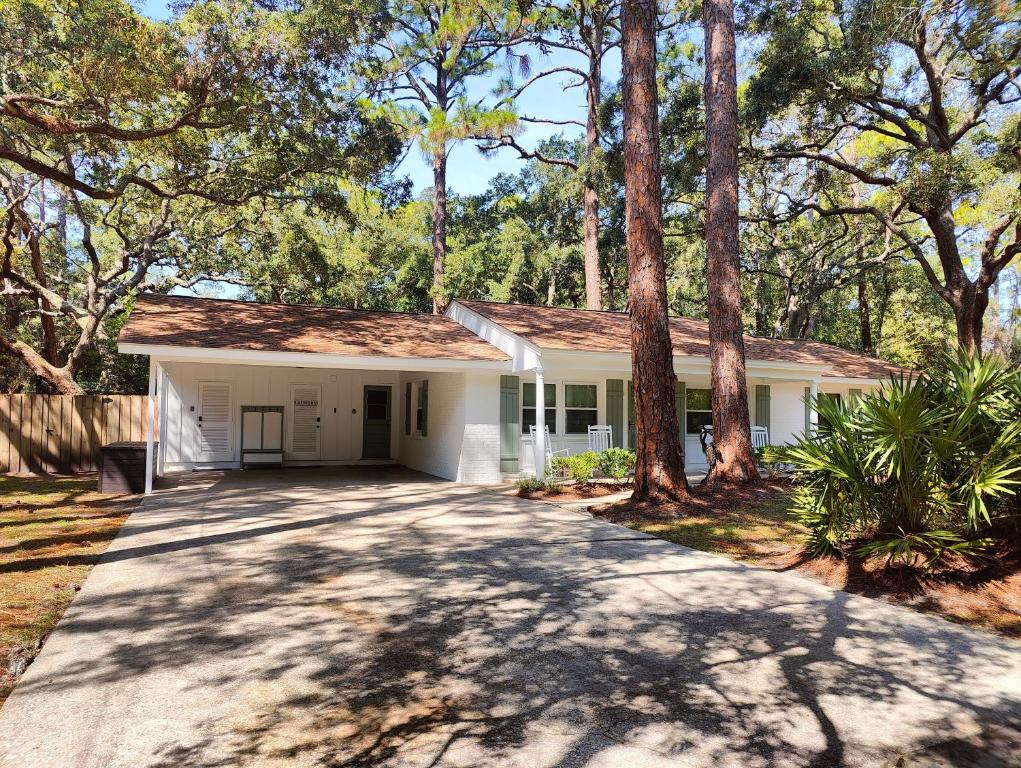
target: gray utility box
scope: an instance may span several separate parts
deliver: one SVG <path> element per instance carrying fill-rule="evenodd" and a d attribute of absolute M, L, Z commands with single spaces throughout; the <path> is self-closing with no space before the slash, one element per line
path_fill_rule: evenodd
<path fill-rule="evenodd" d="M 256 466 L 283 466 L 284 406 L 241 406 L 241 468 Z"/>
<path fill-rule="evenodd" d="M 106 494 L 134 494 L 143 493 L 145 489 L 145 471 L 146 441 L 138 442 L 116 442 L 103 446 L 100 452 L 98 486 L 98 492 Z M 158 453 L 158 442 L 154 442 L 153 459 L 154 466 Z"/>

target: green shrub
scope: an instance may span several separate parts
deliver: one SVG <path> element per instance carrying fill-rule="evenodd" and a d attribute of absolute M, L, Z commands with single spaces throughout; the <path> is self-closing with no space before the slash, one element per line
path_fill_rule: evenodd
<path fill-rule="evenodd" d="M 533 476 L 526 476 L 518 479 L 517 482 L 517 487 L 520 493 L 530 493 L 540 491 L 546 487 L 546 482 Z"/>
<path fill-rule="evenodd" d="M 885 555 L 888 564 L 910 564 L 921 555 L 929 568 L 945 554 L 976 555 L 992 542 L 984 536 L 996 517 L 1018 511 L 1018 487 L 1021 482 L 1021 373 L 996 357 L 981 358 L 962 352 L 941 354 L 921 376 L 893 378 L 876 392 L 859 399 L 852 407 L 826 397 L 813 404 L 821 417 L 818 435 L 776 452 L 778 459 L 793 465 L 796 471 L 795 514 L 811 531 L 811 547 L 818 553 L 852 550 L 860 556 Z"/>
<path fill-rule="evenodd" d="M 567 457 L 561 456 L 556 456 L 551 459 L 551 464 L 550 466 L 551 472 L 559 477 L 563 477 L 568 474 L 567 467 Z"/>
<path fill-rule="evenodd" d="M 568 476 L 578 484 L 583 485 L 589 482 L 599 462 L 598 454 L 591 451 L 586 452 L 571 456 L 563 457 L 557 457 L 561 463 Z"/>
<path fill-rule="evenodd" d="M 636 456 L 634 452 L 623 448 L 613 447 L 598 453 L 598 468 L 603 475 L 619 481 L 627 477 L 634 469 L 636 462 Z"/>
<path fill-rule="evenodd" d="M 518 479 L 517 484 L 519 493 L 532 493 L 546 490 L 553 493 L 557 493 L 561 491 L 562 487 L 556 480 L 550 479 L 542 480 L 532 476 L 526 476 Z"/>

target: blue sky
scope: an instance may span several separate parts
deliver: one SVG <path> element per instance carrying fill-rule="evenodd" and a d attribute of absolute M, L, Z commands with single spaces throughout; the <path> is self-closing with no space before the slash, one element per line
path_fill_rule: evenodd
<path fill-rule="evenodd" d="M 448 161 L 448 187 L 459 194 L 474 194 L 484 191 L 493 177 L 502 172 L 516 173 L 523 162 L 513 150 L 504 148 L 484 156 L 469 142 L 452 147 Z M 574 119 L 585 122 L 585 92 L 579 88 L 563 89 L 570 78 L 565 74 L 556 74 L 534 83 L 518 100 L 518 114 L 559 120 Z M 416 193 L 432 185 L 432 169 L 417 147 L 411 147 L 398 169 L 398 173 L 410 177 Z M 583 134 L 582 128 L 574 126 L 551 126 L 526 124 L 526 129 L 517 139 L 524 147 L 533 148 L 541 140 L 560 133 L 570 136 Z M 536 50 L 532 55 L 532 72 L 536 73 L 548 67 L 564 65 L 583 66 L 583 58 L 564 51 L 557 51 L 549 57 L 543 57 Z M 157 0 L 142 0 L 135 5 L 150 18 L 165 19 L 171 14 L 167 3 Z M 610 84 L 620 76 L 619 52 L 614 51 L 604 59 L 604 83 Z M 499 72 L 488 78 L 479 78 L 468 95 L 482 97 L 495 86 Z"/>

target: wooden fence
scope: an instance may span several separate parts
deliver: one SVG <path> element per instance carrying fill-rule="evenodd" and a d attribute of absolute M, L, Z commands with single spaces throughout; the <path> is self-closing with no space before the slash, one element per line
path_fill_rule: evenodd
<path fill-rule="evenodd" d="M 147 395 L 39 395 L 0 394 L 0 474 L 33 473 L 71 474 L 96 471 L 99 449 L 105 444 L 118 441 L 140 441 L 146 439 L 147 413 Z"/>

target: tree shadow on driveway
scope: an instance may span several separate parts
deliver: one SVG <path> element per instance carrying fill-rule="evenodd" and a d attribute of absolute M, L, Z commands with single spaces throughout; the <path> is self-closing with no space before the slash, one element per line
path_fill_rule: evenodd
<path fill-rule="evenodd" d="M 968 741 L 975 761 L 1010 766 L 1014 742 L 984 742 L 989 728 L 1001 734 L 1021 715 L 1019 646 L 896 607 L 835 591 L 792 575 L 769 572 L 692 551 L 565 510 L 407 474 L 291 482 L 223 480 L 210 489 L 178 489 L 135 513 L 0 718 L 2 750 L 66 758 L 74 765 L 248 766 L 279 765 L 370 766 L 880 766 Z M 74 711 L 81 731 L 54 739 L 52 728 Z"/>

